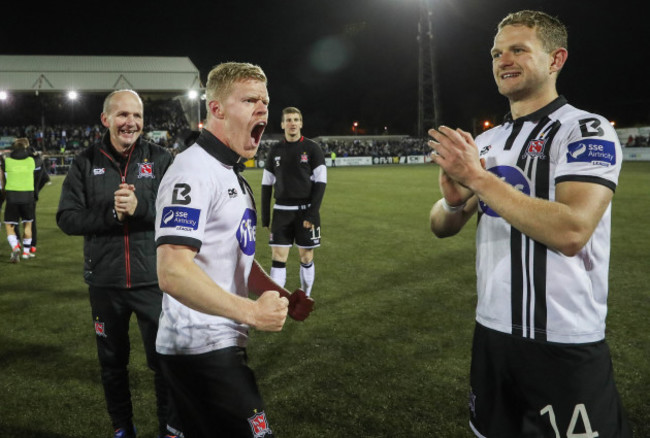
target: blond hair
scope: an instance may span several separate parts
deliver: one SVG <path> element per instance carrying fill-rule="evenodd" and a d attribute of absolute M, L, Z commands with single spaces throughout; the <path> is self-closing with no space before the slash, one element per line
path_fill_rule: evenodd
<path fill-rule="evenodd" d="M 267 78 L 263 70 L 259 66 L 248 63 L 231 62 L 227 62 L 218 65 L 209 72 L 206 87 L 206 106 L 210 112 L 208 105 L 210 101 L 222 101 L 231 93 L 234 83 L 252 79 L 267 84 Z"/>

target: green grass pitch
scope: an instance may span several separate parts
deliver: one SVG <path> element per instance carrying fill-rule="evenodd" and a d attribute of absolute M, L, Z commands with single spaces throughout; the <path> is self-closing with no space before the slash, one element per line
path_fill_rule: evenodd
<path fill-rule="evenodd" d="M 454 238 L 438 240 L 429 232 L 428 215 L 432 203 L 439 198 L 436 169 L 433 165 L 329 168 L 327 189 L 321 212 L 323 244 L 316 252 L 315 312 L 302 324 L 289 319 L 281 333 L 252 332 L 248 355 L 266 403 L 268 419 L 277 436 L 286 438 L 317 437 L 473 437 L 467 425 L 468 373 L 475 304 L 474 227 L 470 225 Z M 10 265 L 9 248 L 3 231 L 0 255 L 0 435 L 19 438 L 110 437 L 111 430 L 101 388 L 87 288 L 82 279 L 82 238 L 65 236 L 57 227 L 54 219 L 63 177 L 55 177 L 43 190 L 37 207 L 39 241 L 37 258 Z M 649 261 L 650 249 L 650 163 L 625 162 L 614 201 L 609 310 L 607 334 L 621 397 L 637 437 L 650 437 L 650 404 L 647 396 L 650 385 L 650 332 L 647 320 L 650 313 Z M 131 325 L 132 353 L 130 370 L 136 423 L 141 437 L 155 437 L 156 427 L 152 377 L 146 365 L 135 317 Z M 267 229 L 257 229 L 257 257 L 266 270 L 271 269 Z M 287 288 L 299 287 L 297 251 L 293 248 L 288 265 Z M 244 173 L 259 197 L 262 171 L 250 169 Z"/>

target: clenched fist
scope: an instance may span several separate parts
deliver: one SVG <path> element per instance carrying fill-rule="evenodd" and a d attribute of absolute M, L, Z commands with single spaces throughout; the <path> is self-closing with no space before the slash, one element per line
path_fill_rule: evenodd
<path fill-rule="evenodd" d="M 254 325 L 256 329 L 263 331 L 280 331 L 285 323 L 288 311 L 289 302 L 287 298 L 281 297 L 278 292 L 269 290 L 263 293 L 255 302 Z"/>

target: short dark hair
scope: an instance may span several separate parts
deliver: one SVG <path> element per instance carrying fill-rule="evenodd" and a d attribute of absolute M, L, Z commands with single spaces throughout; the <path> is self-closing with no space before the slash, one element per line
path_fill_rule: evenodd
<path fill-rule="evenodd" d="M 511 13 L 501 20 L 497 27 L 498 32 L 504 27 L 510 25 L 523 25 L 527 27 L 535 29 L 538 37 L 542 43 L 545 50 L 549 53 L 559 48 L 568 48 L 568 33 L 565 25 L 559 19 L 541 11 L 529 10 L 523 10 Z"/>
<path fill-rule="evenodd" d="M 282 121 L 284 121 L 284 115 L 287 114 L 298 114 L 302 122 L 303 118 L 301 111 L 298 108 L 294 107 L 287 107 L 283 109 L 282 114 Z"/>

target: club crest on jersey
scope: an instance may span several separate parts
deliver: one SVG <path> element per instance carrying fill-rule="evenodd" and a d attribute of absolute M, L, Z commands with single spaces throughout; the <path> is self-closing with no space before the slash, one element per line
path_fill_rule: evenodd
<path fill-rule="evenodd" d="M 308 156 L 306 152 L 303 152 L 301 155 L 300 162 L 303 163 L 308 163 Z"/>
<path fill-rule="evenodd" d="M 238 228 L 236 234 L 240 249 L 245 254 L 249 256 L 255 254 L 257 216 L 255 211 L 249 208 L 247 208 L 244 212 Z"/>
<path fill-rule="evenodd" d="M 95 321 L 94 326 L 96 335 L 102 337 L 107 337 L 107 335 L 105 331 L 105 325 L 104 323 L 99 321 Z"/>
<path fill-rule="evenodd" d="M 248 419 L 249 424 L 253 433 L 254 438 L 261 438 L 268 434 L 273 434 L 270 428 L 264 411 L 257 413 Z"/>
<path fill-rule="evenodd" d="M 484 147 L 483 147 L 479 153 L 479 156 L 483 156 L 485 155 L 491 150 L 492 146 L 493 145 L 488 145 Z"/>
<path fill-rule="evenodd" d="M 580 162 L 603 166 L 607 167 L 616 164 L 616 151 L 615 144 L 610 141 L 598 139 L 585 139 L 572 143 L 568 145 L 567 160 L 568 163 Z"/>
<path fill-rule="evenodd" d="M 154 176 L 153 169 L 154 163 L 150 162 L 146 162 L 148 161 L 146 159 L 144 163 L 138 163 L 138 178 L 152 178 L 153 180 Z"/>
<path fill-rule="evenodd" d="M 526 147 L 525 156 L 532 158 L 546 159 L 546 155 L 544 151 L 547 139 L 535 139 L 530 141 Z"/>

